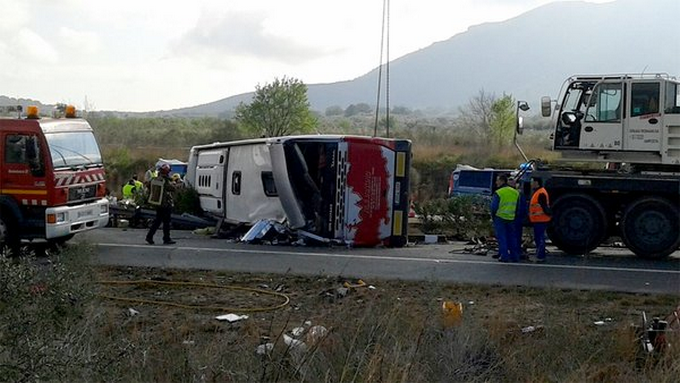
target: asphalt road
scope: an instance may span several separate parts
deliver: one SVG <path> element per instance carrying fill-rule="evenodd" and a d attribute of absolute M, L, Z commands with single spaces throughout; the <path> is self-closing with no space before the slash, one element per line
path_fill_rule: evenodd
<path fill-rule="evenodd" d="M 254 245 L 219 239 L 215 239 L 185 231 L 173 231 L 173 238 L 178 242 L 174 245 L 148 245 L 144 242 L 145 230 L 133 229 L 105 228 L 77 235 L 73 240 L 95 244 L 98 249 L 95 262 L 104 265 L 223 270 L 259 273 L 283 273 L 313 275 L 340 275 L 369 281 L 376 278 L 467 283 L 491 285 L 526 286 L 680 295 L 680 252 L 676 252 L 668 260 L 650 261 L 639 259 L 626 249 L 614 248 L 600 248 L 586 256 L 568 256 L 549 246 L 550 256 L 545 264 L 522 263 L 512 264 L 500 263 L 491 257 L 475 255 L 466 252 L 464 243 L 425 245 L 417 244 L 398 249 L 370 248 L 318 247 Z M 161 233 L 157 233 L 156 241 L 160 242 Z"/>

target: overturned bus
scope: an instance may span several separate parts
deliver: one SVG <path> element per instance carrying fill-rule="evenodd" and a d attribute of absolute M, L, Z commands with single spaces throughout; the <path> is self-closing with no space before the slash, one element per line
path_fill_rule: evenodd
<path fill-rule="evenodd" d="M 226 224 L 251 224 L 264 219 L 285 222 L 290 229 L 303 230 L 319 236 L 356 246 L 403 246 L 407 241 L 409 198 L 409 173 L 411 154 L 411 142 L 407 140 L 354 136 L 330 135 L 309 135 L 254 139 L 196 146 L 191 149 L 186 182 L 198 191 L 202 210 Z"/>

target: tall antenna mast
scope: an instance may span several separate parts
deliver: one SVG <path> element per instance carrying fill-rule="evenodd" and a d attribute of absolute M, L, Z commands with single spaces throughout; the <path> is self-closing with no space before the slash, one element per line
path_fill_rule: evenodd
<path fill-rule="evenodd" d="M 380 57 L 378 69 L 378 78 L 377 95 L 373 137 L 377 136 L 378 125 L 379 121 L 380 98 L 382 87 L 383 52 L 385 52 L 387 57 L 385 65 L 386 69 L 386 106 L 387 110 L 386 121 L 386 136 L 389 137 L 389 0 L 383 0 L 382 26 L 381 31 Z"/>

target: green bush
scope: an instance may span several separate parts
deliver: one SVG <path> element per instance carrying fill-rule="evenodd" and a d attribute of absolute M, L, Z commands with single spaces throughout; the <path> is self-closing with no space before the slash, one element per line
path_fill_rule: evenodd
<path fill-rule="evenodd" d="M 472 195 L 463 195 L 445 199 L 441 198 L 429 200 L 421 203 L 415 203 L 415 212 L 421 216 L 423 231 L 427 233 L 438 234 L 443 234 L 450 237 L 461 240 L 466 240 L 489 236 L 492 232 L 492 228 L 489 213 L 489 201 L 487 197 Z"/>
<path fill-rule="evenodd" d="M 72 371 L 84 369 L 92 356 L 87 345 L 89 327 L 83 325 L 83 317 L 93 294 L 91 271 L 86 265 L 92 249 L 76 247 L 62 254 L 52 254 L 50 262 L 30 254 L 9 258 L 4 254 L 0 255 L 0 381 L 70 381 Z"/>

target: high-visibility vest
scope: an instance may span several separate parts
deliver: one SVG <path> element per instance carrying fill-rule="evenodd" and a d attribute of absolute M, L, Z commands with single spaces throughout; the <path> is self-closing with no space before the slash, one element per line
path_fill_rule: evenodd
<path fill-rule="evenodd" d="M 551 220 L 550 216 L 545 213 L 539 203 L 539 196 L 544 194 L 547 205 L 549 202 L 549 197 L 547 192 L 545 188 L 541 187 L 534 192 L 530 201 L 529 218 L 530 222 L 535 223 L 543 223 L 548 222 Z"/>
<path fill-rule="evenodd" d="M 134 192 L 139 193 L 141 194 L 143 190 L 143 183 L 140 181 L 136 180 L 135 183 L 135 188 Z"/>
<path fill-rule="evenodd" d="M 515 189 L 509 186 L 505 186 L 495 191 L 500 198 L 499 202 L 499 206 L 497 211 L 496 216 L 502 219 L 512 221 L 515 217 L 517 204 L 519 197 L 519 192 Z"/>
<path fill-rule="evenodd" d="M 124 185 L 122 190 L 123 198 L 132 198 L 135 187 L 135 185 L 132 185 L 128 183 L 129 184 Z"/>

